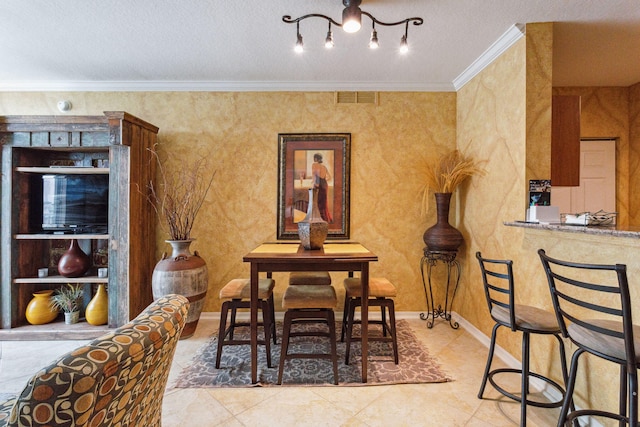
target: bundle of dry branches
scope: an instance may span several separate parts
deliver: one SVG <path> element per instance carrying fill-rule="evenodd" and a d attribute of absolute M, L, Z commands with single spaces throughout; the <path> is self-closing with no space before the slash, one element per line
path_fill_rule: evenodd
<path fill-rule="evenodd" d="M 437 193 L 452 193 L 464 180 L 473 175 L 483 175 L 485 172 L 475 160 L 467 158 L 458 150 L 453 150 L 443 156 L 426 170 L 426 184 L 423 193 L 423 205 L 427 210 L 430 191 Z"/>
<path fill-rule="evenodd" d="M 167 170 L 154 147 L 151 152 L 157 162 L 160 178 L 160 182 L 157 187 L 151 181 L 148 186 L 149 190 L 148 199 L 160 219 L 161 227 L 169 236 L 171 240 L 191 240 L 190 234 L 197 215 L 212 184 L 216 171 L 209 172 L 207 159 L 203 156 L 192 163 L 181 164 L 177 169 Z"/>

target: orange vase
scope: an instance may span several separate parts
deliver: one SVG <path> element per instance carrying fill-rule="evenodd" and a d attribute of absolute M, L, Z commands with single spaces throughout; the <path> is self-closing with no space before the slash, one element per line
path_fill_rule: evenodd
<path fill-rule="evenodd" d="M 27 320 L 30 324 L 37 325 L 49 323 L 56 319 L 58 315 L 58 311 L 51 307 L 50 301 L 54 290 L 41 290 L 33 293 L 33 299 L 28 303 L 25 314 Z"/>

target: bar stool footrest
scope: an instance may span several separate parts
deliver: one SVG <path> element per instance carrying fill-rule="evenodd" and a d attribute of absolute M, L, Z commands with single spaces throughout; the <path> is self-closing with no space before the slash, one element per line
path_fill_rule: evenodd
<path fill-rule="evenodd" d="M 585 409 L 583 410 L 579 410 L 573 411 L 568 414 L 566 418 L 566 424 L 568 425 L 569 423 L 576 422 L 579 417 L 590 416 L 594 416 L 606 418 L 625 422 L 625 424 L 628 424 L 628 417 L 623 416 L 616 413 L 601 410 L 591 409 Z"/>
<path fill-rule="evenodd" d="M 547 384 L 552 386 L 562 394 L 562 398 L 560 400 L 553 402 L 542 402 L 530 400 L 525 398 L 526 404 L 529 405 L 542 408 L 557 408 L 562 406 L 565 394 L 564 388 L 556 382 L 540 374 L 532 372 L 529 372 L 529 376 L 543 381 Z M 504 373 L 514 373 L 522 376 L 522 370 L 511 368 L 502 368 L 500 369 L 496 369 L 490 372 L 487 377 L 488 380 L 496 390 L 506 397 L 518 402 L 521 402 L 521 397 L 510 392 L 499 386 L 493 378 L 494 375 Z"/>

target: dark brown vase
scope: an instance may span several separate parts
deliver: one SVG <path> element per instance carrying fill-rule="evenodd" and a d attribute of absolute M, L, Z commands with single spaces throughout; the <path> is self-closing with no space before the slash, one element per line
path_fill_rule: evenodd
<path fill-rule="evenodd" d="M 89 269 L 91 265 L 91 261 L 88 255 L 83 252 L 76 239 L 72 239 L 69 249 L 63 253 L 58 263 L 58 271 L 60 275 L 71 278 L 83 276 Z"/>
<path fill-rule="evenodd" d="M 437 212 L 437 220 L 436 224 L 426 230 L 422 237 L 427 246 L 427 250 L 434 252 L 457 251 L 459 247 L 463 242 L 463 237 L 459 230 L 449 224 L 449 215 L 450 201 L 452 193 L 435 193 Z"/>

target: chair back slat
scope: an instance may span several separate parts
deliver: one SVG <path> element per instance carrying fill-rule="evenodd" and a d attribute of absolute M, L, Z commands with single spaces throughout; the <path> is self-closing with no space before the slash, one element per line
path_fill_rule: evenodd
<path fill-rule="evenodd" d="M 622 310 L 617 308 L 605 306 L 600 304 L 593 303 L 580 299 L 576 298 L 559 291 L 556 287 L 556 291 L 559 298 L 578 306 L 585 308 L 592 311 L 596 311 L 620 317 L 622 316 Z"/>
<path fill-rule="evenodd" d="M 618 339 L 624 339 L 627 360 L 635 364 L 635 357 L 630 298 L 625 264 L 592 264 L 564 261 L 549 257 L 542 248 L 538 252 L 546 274 L 554 307 L 563 336 L 571 338 L 567 330 L 567 326 L 572 323 L 597 334 L 603 334 Z M 621 322 L 622 330 L 616 330 L 603 326 L 602 320 Z M 599 279 L 601 283 L 596 283 L 594 277 Z"/>
<path fill-rule="evenodd" d="M 490 313 L 493 313 L 494 305 L 504 308 L 509 312 L 509 326 L 514 332 L 516 327 L 514 305 L 514 291 L 513 264 L 513 260 L 502 260 L 483 258 L 480 252 L 476 252 L 476 258 L 478 259 L 482 276 L 485 295 Z M 492 317 L 496 322 L 505 323 L 495 318 L 492 314 Z"/>

